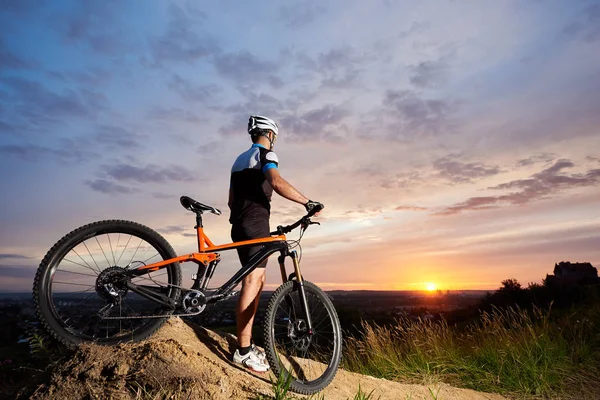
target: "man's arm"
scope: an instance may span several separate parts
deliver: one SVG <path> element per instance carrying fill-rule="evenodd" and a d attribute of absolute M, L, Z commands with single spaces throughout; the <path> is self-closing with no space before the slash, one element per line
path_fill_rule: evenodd
<path fill-rule="evenodd" d="M 303 195 L 282 177 L 281 176 L 277 168 L 271 168 L 265 171 L 265 176 L 267 180 L 270 184 L 275 192 L 285 198 L 300 204 L 304 205 L 310 200 Z"/>

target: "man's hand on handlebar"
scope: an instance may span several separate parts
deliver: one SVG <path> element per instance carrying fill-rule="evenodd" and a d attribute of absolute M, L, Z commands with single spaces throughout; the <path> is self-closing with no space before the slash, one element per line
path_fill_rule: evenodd
<path fill-rule="evenodd" d="M 269 233 L 272 235 L 280 235 L 288 233 L 299 226 L 302 226 L 302 229 L 306 229 L 309 225 L 316 224 L 321 225 L 317 222 L 312 222 L 310 219 L 311 217 L 319 214 L 324 207 L 324 205 L 318 202 L 310 201 L 305 205 L 308 213 L 299 220 L 292 224 L 287 226 L 278 226 L 276 231 Z"/>
<path fill-rule="evenodd" d="M 309 217 L 315 215 L 313 216 L 318 216 L 320 212 L 324 207 L 323 204 L 315 201 L 310 200 L 304 205 L 305 207 Z"/>

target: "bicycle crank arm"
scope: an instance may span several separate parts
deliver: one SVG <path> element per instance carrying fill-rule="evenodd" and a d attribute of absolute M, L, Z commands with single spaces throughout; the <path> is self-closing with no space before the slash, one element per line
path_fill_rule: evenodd
<path fill-rule="evenodd" d="M 126 284 L 127 288 L 133 292 L 147 299 L 156 303 L 167 307 L 175 311 L 176 305 L 176 301 L 173 299 L 161 293 L 155 288 L 142 285 L 136 285 L 128 281 Z"/>
<path fill-rule="evenodd" d="M 233 291 L 228 293 L 222 294 L 210 295 L 206 296 L 205 304 L 213 304 L 218 302 L 223 301 L 237 295 L 240 291 Z"/>

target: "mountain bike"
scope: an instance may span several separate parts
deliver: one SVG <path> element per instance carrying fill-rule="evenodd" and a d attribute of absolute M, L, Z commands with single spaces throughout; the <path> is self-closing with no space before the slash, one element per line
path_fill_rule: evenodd
<path fill-rule="evenodd" d="M 310 220 L 323 206 L 316 207 L 296 222 L 287 226 L 279 226 L 269 237 L 215 246 L 204 232 L 202 216 L 206 211 L 220 216 L 221 211 L 183 195 L 180 200 L 182 206 L 196 215 L 196 232 L 198 252 L 177 256 L 170 244 L 156 231 L 135 222 L 120 220 L 107 220 L 91 223 L 74 230 L 63 237 L 45 255 L 36 273 L 33 288 L 33 297 L 38 317 L 47 331 L 62 344 L 72 347 L 85 342 L 110 345 L 149 338 L 170 316 L 195 316 L 203 312 L 207 306 L 237 295 L 235 288 L 246 276 L 271 255 L 277 253 L 283 283 L 274 292 L 268 303 L 264 325 L 265 350 L 269 364 L 277 376 L 281 374 L 291 381 L 291 390 L 305 394 L 318 392 L 328 385 L 335 376 L 340 362 L 342 342 L 339 320 L 330 298 L 314 284 L 305 280 L 300 267 L 300 254 L 295 250 L 308 227 L 317 223 Z M 261 249 L 222 286 L 211 290 L 208 285 L 220 260 L 220 252 L 253 245 L 262 245 Z M 184 262 L 195 262 L 198 266 L 191 288 L 183 288 L 180 264 Z M 285 235 L 299 227 L 301 232 L 298 240 L 288 240 Z M 288 256 L 293 262 L 293 272 L 287 274 L 285 260 Z"/>

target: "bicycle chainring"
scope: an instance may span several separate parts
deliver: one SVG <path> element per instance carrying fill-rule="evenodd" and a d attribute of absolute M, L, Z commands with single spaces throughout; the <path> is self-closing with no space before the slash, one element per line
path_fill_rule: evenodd
<path fill-rule="evenodd" d="M 194 314 L 198 314 L 202 312 L 206 307 L 206 299 L 205 295 L 201 292 L 197 291 L 190 291 L 183 296 L 182 305 L 183 308 L 186 313 Z"/>

